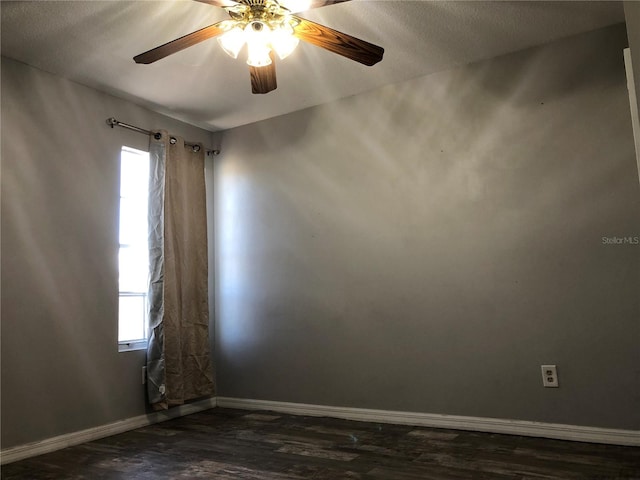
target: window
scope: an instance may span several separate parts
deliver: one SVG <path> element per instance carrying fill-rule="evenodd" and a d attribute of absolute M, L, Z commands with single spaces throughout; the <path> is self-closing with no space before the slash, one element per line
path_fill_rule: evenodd
<path fill-rule="evenodd" d="M 123 146 L 121 153 L 120 202 L 119 237 L 119 308 L 118 339 L 120 351 L 146 348 L 147 338 L 147 299 L 148 277 L 148 245 L 147 230 L 149 167 L 149 153 Z"/>

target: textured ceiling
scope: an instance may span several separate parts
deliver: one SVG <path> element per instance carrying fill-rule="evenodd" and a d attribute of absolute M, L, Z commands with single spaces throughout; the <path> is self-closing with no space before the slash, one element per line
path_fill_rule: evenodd
<path fill-rule="evenodd" d="M 624 21 L 623 7 L 620 2 L 460 1 L 379 1 L 355 0 L 303 12 L 300 16 L 385 47 L 383 62 L 367 67 L 303 42 L 291 57 L 277 63 L 278 89 L 266 95 L 252 95 L 247 64 L 242 59 L 232 60 L 219 47 L 215 40 L 208 40 L 150 65 L 136 65 L 133 56 L 227 17 L 223 9 L 193 1 L 4 1 L 0 3 L 1 13 L 2 55 L 110 93 L 171 116 L 211 130 L 225 129 L 331 101 L 382 86 L 536 45 Z"/>

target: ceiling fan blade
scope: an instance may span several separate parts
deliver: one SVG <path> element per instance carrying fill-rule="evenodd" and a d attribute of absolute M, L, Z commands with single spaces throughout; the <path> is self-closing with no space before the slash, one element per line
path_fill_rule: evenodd
<path fill-rule="evenodd" d="M 160 46 L 138 55 L 133 58 L 136 63 L 143 64 L 149 64 L 166 57 L 172 54 L 211 38 L 215 37 L 225 32 L 218 26 L 223 22 L 219 22 L 203 28 Z"/>
<path fill-rule="evenodd" d="M 295 27 L 294 35 L 302 40 L 368 66 L 372 66 L 382 60 L 384 52 L 383 48 L 352 36 L 340 32 L 297 16 L 292 16 L 301 23 Z"/>
<path fill-rule="evenodd" d="M 252 94 L 265 94 L 276 89 L 277 87 L 275 61 L 275 55 L 270 51 L 271 64 L 263 67 L 256 67 L 250 66 L 250 73 L 252 89 Z"/>

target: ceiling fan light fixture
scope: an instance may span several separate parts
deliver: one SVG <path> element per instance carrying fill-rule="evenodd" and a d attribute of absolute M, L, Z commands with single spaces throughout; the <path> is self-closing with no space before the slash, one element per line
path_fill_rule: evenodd
<path fill-rule="evenodd" d="M 261 45 L 254 45 L 248 44 L 248 55 L 247 64 L 254 67 L 263 67 L 271 64 L 272 62 L 270 56 L 270 50 L 268 47 Z"/>
<path fill-rule="evenodd" d="M 238 57 L 240 51 L 245 43 L 245 34 L 242 28 L 236 25 L 231 28 L 218 38 L 218 42 L 222 49 L 230 56 L 235 59 Z"/>
<path fill-rule="evenodd" d="M 273 49 L 278 55 L 280 59 L 284 59 L 290 55 L 296 48 L 299 42 L 298 38 L 293 35 L 294 33 L 293 27 L 289 24 L 284 24 L 271 31 L 271 45 Z"/>
<path fill-rule="evenodd" d="M 313 7 L 343 2 L 349 0 L 197 0 L 221 7 L 228 13 L 230 19 L 217 22 L 135 56 L 133 60 L 138 64 L 150 64 L 211 38 L 217 37 L 222 49 L 233 58 L 237 58 L 246 43 L 248 54 L 247 63 L 250 67 L 252 94 L 265 94 L 277 89 L 275 57 L 276 53 L 281 59 L 288 57 L 295 49 L 301 40 L 367 66 L 375 65 L 383 59 L 384 48 L 292 14 L 306 8 L 307 4 L 303 3 L 313 1 L 307 5 Z"/>
<path fill-rule="evenodd" d="M 271 64 L 270 52 L 271 30 L 266 23 L 258 21 L 253 21 L 246 26 L 244 30 L 244 35 L 248 48 L 248 55 L 247 64 L 254 67 L 263 67 Z"/>

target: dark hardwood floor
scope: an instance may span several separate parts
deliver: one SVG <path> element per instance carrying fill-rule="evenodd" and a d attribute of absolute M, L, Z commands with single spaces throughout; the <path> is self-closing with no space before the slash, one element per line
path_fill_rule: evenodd
<path fill-rule="evenodd" d="M 218 408 L 3 466 L 1 474 L 2 479 L 135 479 L 312 480 L 368 479 L 375 480 L 512 479 L 640 479 L 640 448 L 561 441 L 515 436 L 350 421 L 338 419 L 294 416 L 268 412 L 250 412 Z"/>

